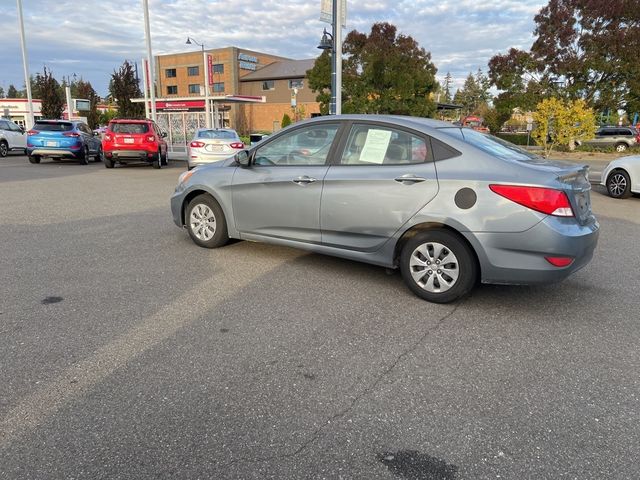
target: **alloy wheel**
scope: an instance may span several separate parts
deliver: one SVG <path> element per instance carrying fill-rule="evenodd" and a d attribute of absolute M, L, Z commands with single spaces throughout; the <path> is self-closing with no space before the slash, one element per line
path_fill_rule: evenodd
<path fill-rule="evenodd" d="M 412 253 L 409 262 L 411 275 L 416 284 L 425 290 L 431 293 L 440 293 L 445 292 L 453 287 L 457 282 L 460 272 L 458 258 L 445 245 L 435 242 L 430 242 L 419 245 Z"/>
<path fill-rule="evenodd" d="M 625 176 L 620 173 L 615 173 L 610 177 L 609 182 L 609 189 L 612 195 L 617 197 L 623 195 L 626 190 L 627 186 L 627 182 Z"/>
<path fill-rule="evenodd" d="M 191 210 L 190 219 L 190 227 L 193 233 L 199 240 L 206 241 L 210 240 L 214 235 L 216 231 L 216 219 L 212 210 L 208 205 L 202 204 L 198 204 Z"/>

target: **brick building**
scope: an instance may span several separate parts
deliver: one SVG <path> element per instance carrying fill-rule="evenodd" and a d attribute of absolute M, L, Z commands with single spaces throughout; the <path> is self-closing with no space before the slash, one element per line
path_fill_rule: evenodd
<path fill-rule="evenodd" d="M 242 133 L 261 131 L 271 132 L 278 128 L 285 112 L 293 118 L 307 118 L 320 111 L 314 95 L 306 84 L 306 71 L 313 66 L 314 60 L 294 60 L 269 54 L 233 47 L 206 50 L 209 75 L 209 95 L 216 100 L 219 112 L 219 124 L 237 129 Z M 205 71 L 202 50 L 182 53 L 155 56 L 157 108 L 158 114 L 173 113 L 173 117 L 164 119 L 167 128 L 171 128 L 172 123 L 178 123 L 177 113 L 182 110 L 193 115 L 182 117 L 182 122 L 189 125 L 185 129 L 185 134 L 203 124 Z M 224 102 L 224 96 L 238 98 L 244 96 L 264 96 L 265 104 L 244 104 L 236 102 Z"/>

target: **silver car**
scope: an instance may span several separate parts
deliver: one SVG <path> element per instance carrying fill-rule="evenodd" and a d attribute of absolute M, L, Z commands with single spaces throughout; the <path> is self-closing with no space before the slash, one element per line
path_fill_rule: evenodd
<path fill-rule="evenodd" d="M 170 204 L 175 224 L 186 229 L 195 243 L 208 248 L 221 247 L 231 238 L 268 242 L 399 269 L 408 287 L 421 298 L 438 303 L 451 302 L 468 293 L 478 282 L 508 284 L 548 283 L 562 280 L 591 261 L 600 228 L 591 211 L 587 167 L 547 161 L 489 135 L 431 119 L 369 115 L 347 115 L 316 118 L 282 130 L 250 150 L 243 150 L 232 158 L 182 173 Z"/>
<path fill-rule="evenodd" d="M 246 147 L 235 130 L 231 129 L 198 129 L 188 148 L 188 168 L 190 169 L 198 165 L 215 162 L 232 156 L 240 150 Z"/>

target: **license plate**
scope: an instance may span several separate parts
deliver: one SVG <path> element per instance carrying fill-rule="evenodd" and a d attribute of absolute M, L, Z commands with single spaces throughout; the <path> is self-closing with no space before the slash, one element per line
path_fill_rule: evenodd
<path fill-rule="evenodd" d="M 134 143 L 134 139 L 132 138 L 124 138 L 124 143 L 131 144 L 133 144 Z"/>
<path fill-rule="evenodd" d="M 210 145 L 209 148 L 210 151 L 217 152 L 223 151 L 224 147 L 223 145 Z"/>
<path fill-rule="evenodd" d="M 57 147 L 58 145 L 59 144 L 55 141 L 45 141 L 45 146 L 52 147 Z"/>

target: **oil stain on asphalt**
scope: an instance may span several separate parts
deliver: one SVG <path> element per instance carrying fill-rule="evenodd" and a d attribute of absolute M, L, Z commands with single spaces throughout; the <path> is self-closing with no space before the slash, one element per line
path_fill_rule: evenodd
<path fill-rule="evenodd" d="M 55 296 L 48 296 L 42 300 L 41 303 L 42 305 L 58 303 L 63 301 L 63 297 Z"/>
<path fill-rule="evenodd" d="M 457 466 L 448 464 L 442 460 L 414 450 L 404 450 L 396 452 L 387 452 L 376 455 L 378 460 L 382 463 L 397 477 L 409 480 L 456 480 L 458 470 Z"/>

